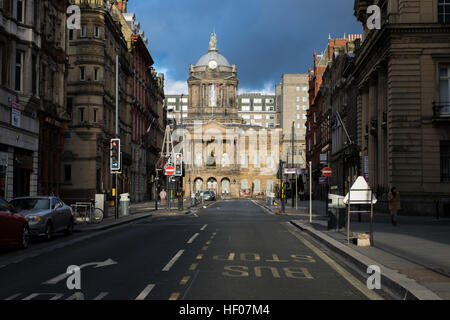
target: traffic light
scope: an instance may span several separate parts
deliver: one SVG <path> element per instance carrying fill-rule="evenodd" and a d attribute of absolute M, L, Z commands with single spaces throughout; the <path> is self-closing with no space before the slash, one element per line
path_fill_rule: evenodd
<path fill-rule="evenodd" d="M 120 152 L 120 139 L 111 139 L 110 144 L 110 156 L 111 172 L 119 172 L 121 171 Z"/>
<path fill-rule="evenodd" d="M 176 153 L 175 156 L 175 172 L 174 176 L 182 176 L 183 174 L 183 163 L 182 154 L 180 153 Z"/>

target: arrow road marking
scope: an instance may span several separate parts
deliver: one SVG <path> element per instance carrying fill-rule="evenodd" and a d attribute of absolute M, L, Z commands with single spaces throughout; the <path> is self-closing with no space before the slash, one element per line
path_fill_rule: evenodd
<path fill-rule="evenodd" d="M 183 250 L 179 250 L 179 251 L 169 262 L 162 270 L 163 271 L 169 271 L 170 269 L 173 265 L 183 253 L 185 251 Z"/>
<path fill-rule="evenodd" d="M 198 235 L 199 237 L 199 233 L 194 234 L 192 237 L 191 237 L 187 243 L 189 244 L 193 243 L 193 242 Z"/>
<path fill-rule="evenodd" d="M 155 286 L 154 284 L 149 284 L 138 296 L 136 299 L 137 300 L 145 300 L 145 299 Z"/>
<path fill-rule="evenodd" d="M 118 263 L 111 259 L 108 259 L 103 262 L 99 262 L 87 263 L 80 266 L 80 270 L 89 266 L 94 266 L 95 270 L 97 268 L 109 266 L 117 264 Z M 64 273 L 60 275 L 41 284 L 44 284 L 42 285 L 52 284 L 54 285 L 70 276 L 70 274 L 66 273 Z"/>

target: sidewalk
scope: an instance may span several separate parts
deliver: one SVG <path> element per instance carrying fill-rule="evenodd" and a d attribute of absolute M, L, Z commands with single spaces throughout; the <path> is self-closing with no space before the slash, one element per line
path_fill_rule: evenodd
<path fill-rule="evenodd" d="M 180 216 L 189 214 L 194 207 L 191 207 L 189 201 L 185 200 L 184 203 L 184 210 L 178 210 L 178 202 L 175 203 L 173 207 L 169 210 L 166 204 L 162 205 L 158 203 L 158 211 L 155 210 L 155 202 L 151 201 L 138 203 L 134 203 L 130 204 L 130 215 L 126 216 L 121 216 L 116 220 L 114 216 L 114 208 L 110 208 L 108 217 L 103 219 L 99 224 L 75 224 L 74 232 L 83 232 L 104 230 L 131 222 L 150 217 L 169 216 Z"/>
<path fill-rule="evenodd" d="M 346 229 L 340 231 L 328 230 L 328 218 L 325 214 L 325 203 L 316 200 L 313 205 L 313 223 L 309 224 L 309 201 L 302 201 L 297 211 L 288 203 L 285 214 L 293 217 L 292 223 L 317 239 L 358 266 L 362 273 L 366 273 L 368 260 L 373 264 L 378 265 L 388 273 L 392 275 L 386 282 L 391 284 L 392 289 L 398 293 L 405 294 L 411 298 L 418 297 L 435 299 L 439 297 L 443 299 L 450 299 L 450 219 L 438 219 L 431 217 L 418 217 L 398 216 L 398 227 L 392 227 L 389 214 L 379 213 L 374 213 L 374 247 L 359 247 L 353 244 L 347 245 Z M 352 218 L 350 224 L 351 236 L 370 232 L 370 217 L 366 214 L 361 214 L 361 222 L 358 222 L 358 217 L 356 213 Z M 259 201 L 263 206 L 274 212 L 279 212 L 281 206 L 269 206 L 263 201 Z M 414 285 L 405 280 L 414 280 Z M 429 290 L 429 294 L 419 295 Z M 416 288 L 409 290 L 408 285 Z M 432 293 L 437 294 L 434 298 Z"/>

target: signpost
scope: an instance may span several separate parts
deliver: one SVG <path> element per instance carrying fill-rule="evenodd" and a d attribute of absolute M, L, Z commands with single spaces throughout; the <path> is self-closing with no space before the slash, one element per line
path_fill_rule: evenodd
<path fill-rule="evenodd" d="M 167 165 L 165 168 L 165 175 L 171 176 L 174 175 L 175 171 L 175 168 L 171 165 Z"/>
<path fill-rule="evenodd" d="M 322 173 L 324 177 L 328 177 L 332 175 L 332 169 L 328 167 L 325 167 L 322 171 Z"/>

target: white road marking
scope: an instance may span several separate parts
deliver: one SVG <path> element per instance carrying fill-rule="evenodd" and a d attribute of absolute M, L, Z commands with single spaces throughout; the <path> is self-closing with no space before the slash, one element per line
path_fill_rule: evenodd
<path fill-rule="evenodd" d="M 198 235 L 199 237 L 199 233 L 194 234 L 192 237 L 191 237 L 187 243 L 189 244 L 193 243 L 193 242 Z"/>
<path fill-rule="evenodd" d="M 206 223 L 200 230 L 202 231 L 206 229 L 207 225 Z"/>
<path fill-rule="evenodd" d="M 16 294 L 15 294 L 5 299 L 6 301 L 11 300 L 13 300 L 22 294 L 20 293 Z"/>
<path fill-rule="evenodd" d="M 149 284 L 138 296 L 136 299 L 137 300 L 145 300 L 145 299 L 155 286 L 154 284 Z"/>
<path fill-rule="evenodd" d="M 106 292 L 102 292 L 102 293 L 98 295 L 98 296 L 93 299 L 94 300 L 101 300 L 110 293 Z"/>
<path fill-rule="evenodd" d="M 64 295 L 65 294 L 53 293 L 34 293 L 28 296 L 21 300 L 31 300 L 39 296 L 44 295 L 53 296 L 50 300 L 57 300 L 63 297 Z"/>
<path fill-rule="evenodd" d="M 169 271 L 170 269 L 180 256 L 183 254 L 184 250 L 180 250 L 169 262 L 162 270 L 163 271 Z"/>

